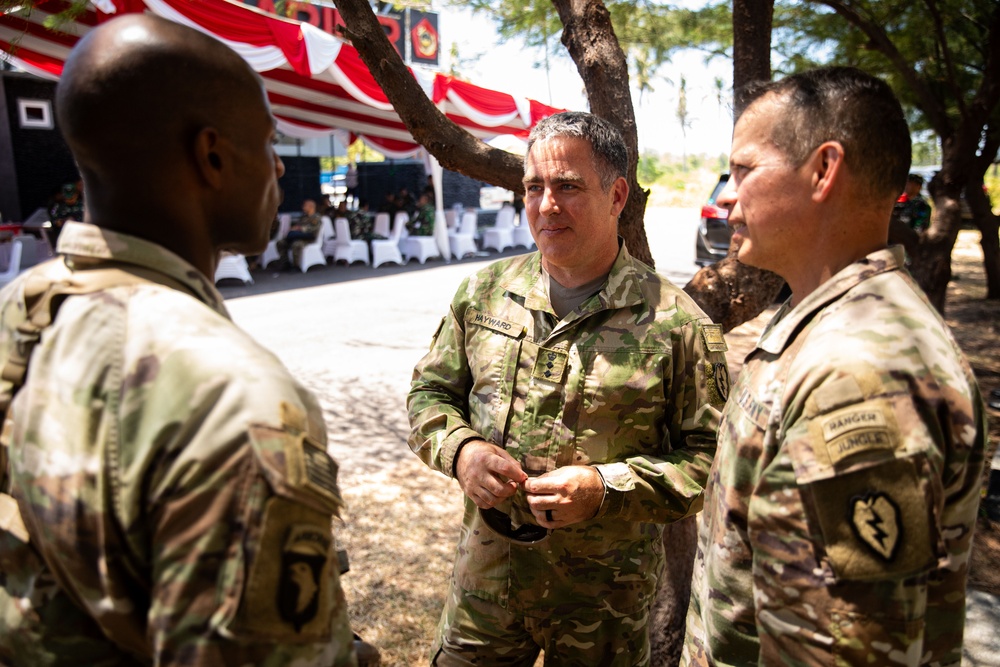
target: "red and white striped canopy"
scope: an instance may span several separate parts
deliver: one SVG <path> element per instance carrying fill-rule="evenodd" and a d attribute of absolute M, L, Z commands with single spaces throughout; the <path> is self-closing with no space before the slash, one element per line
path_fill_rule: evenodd
<path fill-rule="evenodd" d="M 15 66 L 45 78 L 58 79 L 69 50 L 88 30 L 120 13 L 150 12 L 216 37 L 234 49 L 262 76 L 280 131 L 289 136 L 303 138 L 329 135 L 336 130 L 350 133 L 348 141 L 359 138 L 389 157 L 412 156 L 419 148 L 352 45 L 309 24 L 280 18 L 230 0 L 96 0 L 77 18 L 54 31 L 43 26 L 45 19 L 68 8 L 67 0 L 43 0 L 0 15 L 0 49 Z M 536 122 L 560 109 L 468 83 L 442 74 L 428 74 L 410 69 L 427 95 L 451 120 L 484 141 L 499 135 L 525 135 Z"/>

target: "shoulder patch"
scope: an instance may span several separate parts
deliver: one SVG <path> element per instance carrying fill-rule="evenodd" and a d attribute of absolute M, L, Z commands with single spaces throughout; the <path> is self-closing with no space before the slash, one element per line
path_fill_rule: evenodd
<path fill-rule="evenodd" d="M 701 328 L 702 336 L 707 350 L 713 352 L 726 352 L 728 349 L 723 333 L 721 325 L 715 324 L 704 324 Z"/>
<path fill-rule="evenodd" d="M 475 324 L 505 335 L 517 338 L 523 333 L 525 329 L 523 325 L 469 308 L 465 314 L 465 322 Z"/>
<path fill-rule="evenodd" d="M 331 637 L 333 617 L 342 611 L 343 601 L 335 565 L 335 546 L 328 515 L 279 497 L 274 497 L 267 501 L 258 538 L 250 551 L 252 559 L 247 580 L 240 596 L 239 609 L 228 629 L 236 634 L 270 640 L 293 643 L 325 641 Z"/>
<path fill-rule="evenodd" d="M 728 400 L 731 381 L 728 366 L 725 362 L 718 362 L 714 363 L 705 360 L 705 368 L 706 382 L 709 395 L 709 401 L 714 405 L 722 405 Z"/>
<path fill-rule="evenodd" d="M 865 452 L 876 450 L 891 451 L 895 449 L 898 439 L 898 432 L 894 420 L 887 416 L 888 408 L 880 401 L 873 401 L 863 404 L 841 409 L 818 418 L 826 453 L 831 464 L 835 464 L 848 457 Z"/>
<path fill-rule="evenodd" d="M 838 581 L 869 581 L 912 576 L 938 566 L 939 557 L 946 556 L 939 523 L 934 510 L 939 492 L 929 479 L 933 474 L 926 458 L 918 456 L 890 460 L 852 472 L 814 481 L 801 487 L 811 521 L 818 521 L 818 555 L 828 562 Z"/>
<path fill-rule="evenodd" d="M 851 498 L 851 513 L 850 520 L 851 526 L 859 540 L 887 562 L 891 562 L 894 558 L 901 541 L 900 511 L 898 505 L 885 493 L 870 493 Z"/>

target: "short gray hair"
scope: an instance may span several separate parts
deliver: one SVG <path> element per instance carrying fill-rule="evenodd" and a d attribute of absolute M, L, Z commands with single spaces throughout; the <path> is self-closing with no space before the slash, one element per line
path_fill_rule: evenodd
<path fill-rule="evenodd" d="M 582 138 L 590 143 L 594 160 L 594 166 L 600 177 L 602 187 L 606 193 L 618 177 L 626 177 L 628 170 L 628 151 L 621 133 L 607 121 L 590 113 L 580 112 L 561 112 L 545 118 L 535 125 L 529 136 L 526 155 L 530 152 L 534 143 L 556 136 L 568 136 Z"/>

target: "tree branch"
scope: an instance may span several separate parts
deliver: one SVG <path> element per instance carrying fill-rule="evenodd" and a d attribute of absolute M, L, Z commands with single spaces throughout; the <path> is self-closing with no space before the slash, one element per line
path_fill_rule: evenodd
<path fill-rule="evenodd" d="M 939 102 L 921 77 L 888 37 L 883 29 L 860 15 L 850 3 L 837 0 L 809 0 L 809 2 L 826 5 L 866 35 L 878 51 L 886 57 L 916 95 L 919 101 L 919 106 L 923 110 L 935 131 L 944 142 L 951 137 L 954 130 L 944 107 Z"/>
<path fill-rule="evenodd" d="M 637 126 L 628 85 L 629 75 L 626 58 L 616 37 L 608 10 L 600 0 L 552 0 L 564 27 L 561 39 L 576 65 L 585 86 L 592 113 L 611 122 L 622 132 L 629 152 L 629 171 L 627 176 L 629 196 L 619 222 L 619 230 L 632 254 L 652 266 L 653 262 L 643 224 L 647 194 L 637 182 L 636 173 L 638 158 Z"/>
<path fill-rule="evenodd" d="M 948 44 L 944 31 L 943 19 L 939 10 L 936 0 L 924 0 L 932 17 L 938 42 L 942 51 L 942 55 L 948 75 L 950 85 L 958 107 L 960 115 L 964 117 L 967 112 L 963 93 L 958 87 L 958 78 L 955 69 L 951 51 Z"/>

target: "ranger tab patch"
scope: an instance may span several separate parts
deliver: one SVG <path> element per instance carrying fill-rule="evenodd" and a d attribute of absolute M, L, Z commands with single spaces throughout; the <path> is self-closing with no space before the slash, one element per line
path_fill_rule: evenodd
<path fill-rule="evenodd" d="M 702 336 L 708 351 L 715 352 L 726 352 L 728 349 L 723 333 L 721 325 L 715 324 L 704 324 L 701 328 Z"/>
<path fill-rule="evenodd" d="M 850 520 L 853 531 L 862 542 L 887 562 L 893 560 L 900 542 L 901 530 L 900 509 L 887 494 L 876 492 L 852 499 L 851 515 Z"/>

